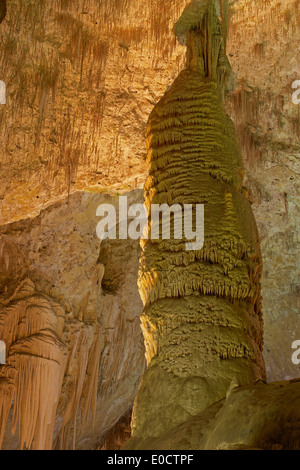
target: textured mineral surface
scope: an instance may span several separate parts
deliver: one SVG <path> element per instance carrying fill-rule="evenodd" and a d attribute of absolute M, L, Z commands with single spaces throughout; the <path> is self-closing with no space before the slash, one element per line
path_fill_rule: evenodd
<path fill-rule="evenodd" d="M 6 105 L 0 105 L 0 341 L 6 341 L 5 355 L 0 342 L 0 363 L 5 356 L 6 364 L 0 366 L 0 436 L 3 448 L 107 448 L 120 447 L 127 437 L 132 406 L 145 366 L 143 336 L 140 327 L 140 316 L 143 310 L 137 286 L 140 249 L 138 242 L 105 240 L 101 245 L 96 236 L 96 208 L 107 201 L 117 207 L 119 194 L 129 194 L 130 203 L 143 202 L 142 188 L 148 176 L 145 143 L 146 124 L 150 113 L 186 64 L 185 22 L 174 35 L 174 26 L 191 0 L 87 0 L 83 3 L 76 0 L 58 0 L 46 1 L 0 0 L 0 80 L 6 84 Z M 293 81 L 299 80 L 300 0 L 237 0 L 218 13 L 228 33 L 227 55 L 235 74 L 225 98 L 225 109 L 235 124 L 246 177 L 241 195 L 236 196 L 236 189 L 217 195 L 227 207 L 227 217 L 234 224 L 232 216 L 236 207 L 245 208 L 237 199 L 250 201 L 257 224 L 264 270 L 261 279 L 262 309 L 264 321 L 264 357 L 268 381 L 290 380 L 300 376 L 300 366 L 292 362 L 292 343 L 300 338 L 299 307 L 300 280 L 299 243 L 300 106 L 292 103 Z M 246 352 L 261 348 L 260 325 L 245 336 Z M 221 263 L 232 274 L 232 264 L 239 260 L 240 252 L 235 252 Z M 234 439 L 225 445 L 262 446 L 262 440 L 238 442 Z M 257 258 L 253 288 L 258 294 L 261 260 Z M 230 184 L 223 178 L 227 171 L 222 164 L 217 179 L 221 186 Z M 292 384 L 283 389 L 293 398 L 297 385 Z M 24 390 L 31 391 L 27 409 L 23 404 Z M 222 327 L 222 318 L 217 311 L 214 326 Z M 253 308 L 253 291 L 244 303 Z M 225 116 L 217 114 L 221 126 L 227 126 Z M 274 445 L 287 446 L 279 437 Z M 247 310 L 246 323 L 252 318 L 252 312 Z M 216 436 L 213 446 L 223 446 Z M 243 259 L 244 271 L 250 261 Z M 202 312 L 211 306 L 203 304 Z M 256 235 L 251 231 L 251 244 Z"/>

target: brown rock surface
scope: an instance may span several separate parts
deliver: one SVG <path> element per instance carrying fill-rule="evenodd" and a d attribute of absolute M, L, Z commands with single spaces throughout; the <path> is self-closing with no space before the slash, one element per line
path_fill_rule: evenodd
<path fill-rule="evenodd" d="M 223 96 L 231 75 L 231 71 L 224 48 L 223 29 L 213 2 L 208 0 L 199 8 L 187 7 L 176 25 L 176 31 L 187 36 L 187 65 L 152 111 L 147 124 L 147 159 L 149 174 L 145 186 L 145 204 L 148 209 L 148 222 L 151 239 L 141 241 L 142 248 L 138 284 L 144 308 L 141 320 L 145 342 L 147 365 L 135 402 L 132 424 L 133 438 L 157 437 L 204 410 L 224 397 L 232 381 L 242 386 L 265 378 L 265 367 L 262 355 L 263 327 L 261 308 L 261 281 L 262 263 L 257 229 L 249 201 L 242 192 L 243 164 L 233 124 L 224 110 Z M 177 209 L 177 215 L 172 217 L 172 229 L 166 238 L 162 234 L 167 231 L 163 216 L 161 221 L 155 222 L 154 203 Z M 197 243 L 187 235 L 187 210 L 190 206 L 197 229 Z M 204 241 L 199 243 L 202 216 L 198 208 L 202 203 L 204 220 Z M 184 236 L 182 223 L 184 217 Z"/>
<path fill-rule="evenodd" d="M 0 284 L 3 288 L 3 298 L 8 299 L 29 272 L 39 296 L 47 296 L 63 308 L 67 317 L 65 333 L 68 338 L 78 326 L 78 335 L 95 328 L 95 307 L 98 294 L 97 277 L 103 274 L 98 262 L 99 242 L 95 239 L 94 208 L 104 196 L 76 193 L 66 205 L 66 195 L 81 191 L 124 191 L 142 187 L 146 177 L 144 133 L 147 119 L 153 107 L 183 67 L 186 49 L 176 43 L 171 29 L 190 0 L 150 0 L 146 2 L 122 0 L 87 1 L 83 10 L 77 1 L 63 0 L 28 2 L 9 0 L 7 14 L 0 27 L 0 78 L 7 84 L 7 106 L 0 105 L 0 206 L 3 237 L 0 241 Z M 264 263 L 262 286 L 265 327 L 265 358 L 269 379 L 278 380 L 300 376 L 299 366 L 292 364 L 291 342 L 300 338 L 299 313 L 300 268 L 299 263 L 299 168 L 300 107 L 291 102 L 293 80 L 300 79 L 299 61 L 300 1 L 288 0 L 238 0 L 232 5 L 228 47 L 229 58 L 236 73 L 237 91 L 229 98 L 227 108 L 236 123 L 244 157 L 248 187 L 260 233 Z M 120 256 L 110 263 L 113 244 L 107 243 L 104 265 L 111 270 L 104 280 L 106 295 L 102 295 L 98 315 L 102 319 L 106 348 L 101 355 L 99 384 L 96 418 L 101 425 L 97 436 L 91 431 L 75 445 L 84 447 L 102 446 L 102 437 L 131 407 L 143 366 L 141 336 L 138 319 L 141 308 L 136 287 L 138 247 L 132 248 L 135 254 L 123 264 L 123 249 L 118 245 Z M 124 279 L 117 291 L 110 291 L 112 278 L 121 271 Z M 55 440 L 60 435 L 64 403 L 54 429 Z M 16 441 L 5 436 L 7 446 L 18 447 Z M 120 363 L 122 369 L 116 383 L 113 378 Z M 7 374 L 7 392 L 9 396 L 12 377 Z M 82 229 L 87 220 L 94 220 L 86 229 Z M 23 220 L 16 225 L 4 226 L 10 222 Z M 132 375 L 134 361 L 139 364 Z M 72 446 L 72 428 L 68 446 Z M 142 198 L 138 189 L 136 198 Z"/>
<path fill-rule="evenodd" d="M 300 381 L 296 382 L 281 382 L 266 384 L 259 382 L 254 386 L 233 389 L 225 399 L 216 403 L 197 416 L 192 418 L 158 439 L 152 439 L 142 442 L 138 448 L 134 438 L 127 445 L 127 449 L 162 450 L 298 450 L 300 446 Z"/>
<path fill-rule="evenodd" d="M 73 1 L 36 2 L 26 4 L 20 0 L 11 0 L 8 4 L 8 13 L 0 28 L 1 79 L 7 83 L 7 105 L 0 108 L 0 137 L 2 149 L 0 173 L 1 224 L 38 214 L 39 210 L 72 192 L 92 187 L 124 190 L 142 186 L 146 177 L 144 136 L 146 120 L 152 108 L 183 67 L 185 51 L 175 40 L 172 30 L 174 24 L 189 1 L 159 0 L 146 2 L 118 0 L 103 1 L 89 0 L 83 10 Z M 298 317 L 299 307 L 299 193 L 299 107 L 291 102 L 293 80 L 300 79 L 299 56 L 300 1 L 280 0 L 263 1 L 239 0 L 231 7 L 228 52 L 239 87 L 227 106 L 238 127 L 238 132 L 243 149 L 249 189 L 254 202 L 253 208 L 260 232 L 264 260 L 263 301 L 266 328 L 265 355 L 270 380 L 298 376 L 299 368 L 290 361 L 292 342 L 300 337 Z"/>

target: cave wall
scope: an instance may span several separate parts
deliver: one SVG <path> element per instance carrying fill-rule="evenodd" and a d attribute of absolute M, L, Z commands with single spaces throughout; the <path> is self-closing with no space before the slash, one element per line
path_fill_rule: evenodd
<path fill-rule="evenodd" d="M 140 248 L 138 241 L 126 240 L 122 242 L 110 240 L 100 243 L 95 230 L 97 223 L 96 210 L 99 204 L 112 203 L 117 207 L 118 197 L 84 193 L 76 193 L 69 198 L 50 207 L 34 219 L 28 219 L 2 227 L 0 237 L 3 267 L 0 278 L 0 325 L 1 337 L 7 345 L 6 366 L 0 366 L 0 412 L 2 429 L 3 449 L 15 449 L 20 446 L 38 448 L 53 448 L 73 449 L 94 449 L 103 445 L 107 434 L 122 417 L 127 415 L 131 409 L 145 365 L 143 338 L 140 327 L 140 314 L 142 307 L 136 283 Z M 46 421 L 51 415 L 51 428 L 41 444 L 37 441 L 43 421 L 36 415 L 43 406 L 47 409 Z M 14 389 L 19 407 L 16 417 L 8 414 Z M 141 198 L 141 192 L 129 195 L 129 200 L 132 204 Z M 59 381 L 52 384 L 53 378 L 59 375 Z M 31 413 L 26 413 L 26 408 L 30 402 Z M 49 386 L 50 394 L 45 392 Z"/>
<path fill-rule="evenodd" d="M 232 383 L 244 385 L 265 379 L 265 367 L 262 355 L 263 327 L 261 308 L 261 284 L 262 261 L 257 229 L 249 201 L 243 188 L 243 165 L 234 127 L 224 109 L 223 101 L 224 91 L 230 83 L 231 71 L 224 48 L 224 32 L 213 2 L 207 1 L 201 9 L 187 6 L 175 28 L 187 42 L 187 65 L 151 112 L 147 125 L 147 159 L 149 174 L 145 186 L 145 204 L 148 210 L 148 222 L 151 239 L 141 241 L 142 248 L 138 284 L 144 308 L 141 320 L 145 341 L 147 365 L 135 402 L 132 424 L 133 439 L 137 441 L 160 436 L 223 399 Z M 184 236 L 177 217 L 173 216 L 175 226 L 169 238 L 161 237 L 155 225 L 159 225 L 161 234 L 165 233 L 164 215 L 159 223 L 153 221 L 154 204 L 177 207 L 178 213 L 184 207 Z M 191 208 L 199 236 L 199 207 L 203 203 L 204 241 L 190 246 L 186 232 L 187 207 Z"/>
<path fill-rule="evenodd" d="M 167 0 L 132 1 L 128 0 L 80 1 L 68 0 L 34 1 L 8 0 L 6 17 L 0 27 L 0 79 L 6 82 L 8 104 L 0 106 L 1 162 L 0 166 L 1 250 L 1 301 L 7 301 L 28 276 L 38 297 L 59 304 L 62 309 L 65 325 L 60 338 L 67 348 L 66 357 L 70 357 L 73 322 L 79 334 L 89 328 L 100 328 L 102 354 L 100 359 L 96 423 L 101 423 L 99 433 L 88 432 L 88 441 L 76 439 L 76 446 L 101 445 L 106 432 L 130 410 L 144 365 L 142 340 L 138 317 L 142 309 L 136 286 L 138 263 L 138 244 L 128 248 L 113 244 L 102 251 L 95 237 L 95 208 L 110 195 L 131 191 L 133 200 L 143 201 L 141 189 L 147 177 L 145 141 L 146 122 L 152 109 L 185 65 L 185 49 L 174 39 L 173 26 L 189 1 Z M 300 78 L 299 61 L 300 2 L 287 0 L 237 0 L 230 9 L 228 53 L 236 78 L 235 91 L 227 98 L 227 109 L 235 124 L 242 149 L 249 195 L 259 230 L 264 264 L 262 286 L 265 339 L 264 355 L 269 380 L 299 377 L 299 366 L 292 364 L 292 341 L 300 339 L 299 310 L 300 268 L 299 263 L 299 168 L 300 106 L 292 103 L 292 82 Z M 54 439 L 58 446 L 65 410 L 64 391 L 58 404 L 58 415 L 54 428 Z M 69 413 L 69 428 L 66 446 L 72 446 L 72 419 L 78 420 L 75 406 Z M 105 264 L 107 274 L 102 287 L 92 271 Z M 19 445 L 6 434 L 3 441 L 7 447 Z M 113 281 L 121 272 L 124 279 L 120 285 Z M 79 372 L 74 370 L 73 383 Z M 135 256 L 127 256 L 131 249 Z"/>

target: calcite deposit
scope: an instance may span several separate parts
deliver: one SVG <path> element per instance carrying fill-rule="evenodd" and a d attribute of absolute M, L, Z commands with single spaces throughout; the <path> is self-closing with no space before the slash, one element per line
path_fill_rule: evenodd
<path fill-rule="evenodd" d="M 299 450 L 300 444 L 299 426 L 300 422 L 300 381 L 291 381 L 266 384 L 260 381 L 254 385 L 229 389 L 226 397 L 208 408 L 165 434 L 155 438 L 148 438 L 144 440 L 129 442 L 137 450 L 168 450 L 172 451 L 217 450 Z"/>
<path fill-rule="evenodd" d="M 6 105 L 0 105 L 0 289 L 1 320 L 0 337 L 15 341 L 5 351 L 6 365 L 1 366 L 0 431 L 3 449 L 51 447 L 73 449 L 120 448 L 128 436 L 129 418 L 145 364 L 140 318 L 143 308 L 137 288 L 139 247 L 137 242 L 106 241 L 101 245 L 95 234 L 97 205 L 110 202 L 117 206 L 118 195 L 130 192 L 130 202 L 143 202 L 142 188 L 148 176 L 145 146 L 146 123 L 151 112 L 186 64 L 185 32 L 179 29 L 177 39 L 173 27 L 188 5 L 202 3 L 189 0 L 87 0 L 83 3 L 76 0 L 0 0 L 0 80 L 6 84 Z M 299 172 L 299 113 L 300 107 L 292 102 L 293 82 L 299 80 L 300 0 L 238 0 L 233 2 L 214 2 L 223 28 L 223 45 L 236 76 L 229 81 L 230 94 L 225 95 L 225 108 L 235 124 L 246 176 L 242 192 L 251 202 L 258 228 L 264 267 L 261 280 L 264 323 L 264 356 L 268 380 L 290 380 L 300 376 L 299 365 L 292 362 L 292 343 L 300 338 L 299 309 Z M 64 367 L 62 385 L 58 379 L 44 401 L 39 398 L 45 389 L 45 382 L 29 388 L 28 403 L 33 414 L 29 417 L 22 402 L 24 390 L 19 383 L 33 366 L 42 381 L 47 381 L 56 368 L 58 378 Z M 237 201 L 226 196 L 228 221 Z M 255 326 L 254 342 L 260 350 L 260 321 Z M 149 340 L 155 354 L 156 343 L 151 324 Z M 10 312 L 14 337 L 7 330 Z M 191 397 L 198 389 L 191 382 Z M 31 286 L 26 296 L 22 286 Z M 254 262 L 260 270 L 261 259 Z M 287 446 L 278 439 L 278 447 Z"/>
<path fill-rule="evenodd" d="M 1 273 L 0 325 L 1 337 L 7 346 L 6 365 L 0 366 L 1 440 L 3 449 L 31 448 L 36 449 L 56 448 L 61 449 L 81 449 L 102 447 L 105 443 L 106 436 L 131 409 L 145 364 L 143 343 L 139 317 L 142 307 L 136 284 L 136 273 L 138 268 L 139 246 L 138 241 L 107 240 L 101 244 L 96 235 L 96 209 L 101 203 L 110 202 L 117 206 L 118 198 L 89 194 L 75 194 L 64 202 L 43 212 L 40 217 L 6 226 L 1 235 L 3 269 Z M 129 195 L 129 201 L 135 203 L 137 195 Z M 24 278 L 20 283 L 17 277 Z"/>
<path fill-rule="evenodd" d="M 175 38 L 173 27 L 190 1 L 166 0 L 132 1 L 124 0 L 86 0 L 84 8 L 76 1 L 9 0 L 5 18 L 0 25 L 0 77 L 7 85 L 7 105 L 0 107 L 0 139 L 1 145 L 0 190 L 1 224 L 37 216 L 40 211 L 75 192 L 89 190 L 122 192 L 143 187 L 147 174 L 144 138 L 147 120 L 152 108 L 184 67 L 186 50 Z M 300 337 L 298 317 L 299 307 L 299 147 L 299 107 L 292 102 L 292 83 L 299 78 L 300 4 L 298 0 L 239 0 L 229 3 L 227 54 L 235 74 L 235 91 L 226 101 L 226 108 L 236 125 L 246 172 L 246 183 L 259 231 L 264 266 L 262 285 L 265 332 L 265 358 L 269 380 L 281 380 L 299 376 L 299 368 L 291 362 L 291 344 Z"/>
<path fill-rule="evenodd" d="M 222 27 L 213 2 L 205 2 L 195 11 L 188 7 L 177 25 L 178 31 L 187 33 L 187 68 L 181 73 L 150 115 L 147 133 L 149 176 L 145 185 L 145 201 L 150 214 L 152 204 L 192 204 L 194 208 L 198 204 L 205 204 L 205 241 L 202 250 L 187 251 L 184 239 L 176 241 L 174 233 L 170 240 L 161 239 L 142 241 L 143 251 L 140 264 L 139 288 L 145 307 L 142 318 L 148 365 L 136 401 L 133 426 L 133 437 L 144 439 L 160 435 L 223 398 L 232 382 L 243 386 L 266 377 L 262 355 L 262 324 L 260 283 L 262 263 L 256 226 L 249 202 L 243 193 L 243 169 L 233 125 L 224 110 L 222 100 L 231 72 L 225 53 Z"/>

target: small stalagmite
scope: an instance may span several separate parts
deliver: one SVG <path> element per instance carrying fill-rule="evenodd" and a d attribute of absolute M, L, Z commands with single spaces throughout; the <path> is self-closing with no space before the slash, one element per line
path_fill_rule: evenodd
<path fill-rule="evenodd" d="M 139 287 L 144 306 L 142 321 L 148 367 L 144 375 L 136 400 L 133 416 L 133 437 L 127 448 L 135 448 L 141 441 L 160 436 L 224 397 L 230 387 L 249 384 L 266 377 L 262 354 L 263 342 L 263 326 L 261 310 L 261 280 L 262 262 L 256 225 L 250 204 L 243 192 L 243 167 L 234 127 L 223 106 L 224 94 L 232 81 L 232 72 L 226 56 L 227 3 L 208 0 L 187 7 L 177 25 L 177 34 L 187 44 L 187 65 L 151 113 L 147 130 L 147 141 L 149 176 L 145 185 L 145 203 L 150 215 L 152 204 L 192 204 L 195 210 L 196 204 L 205 204 L 205 239 L 203 249 L 196 251 L 186 251 L 186 240 L 165 240 L 142 240 L 142 254 L 140 262 Z"/>

